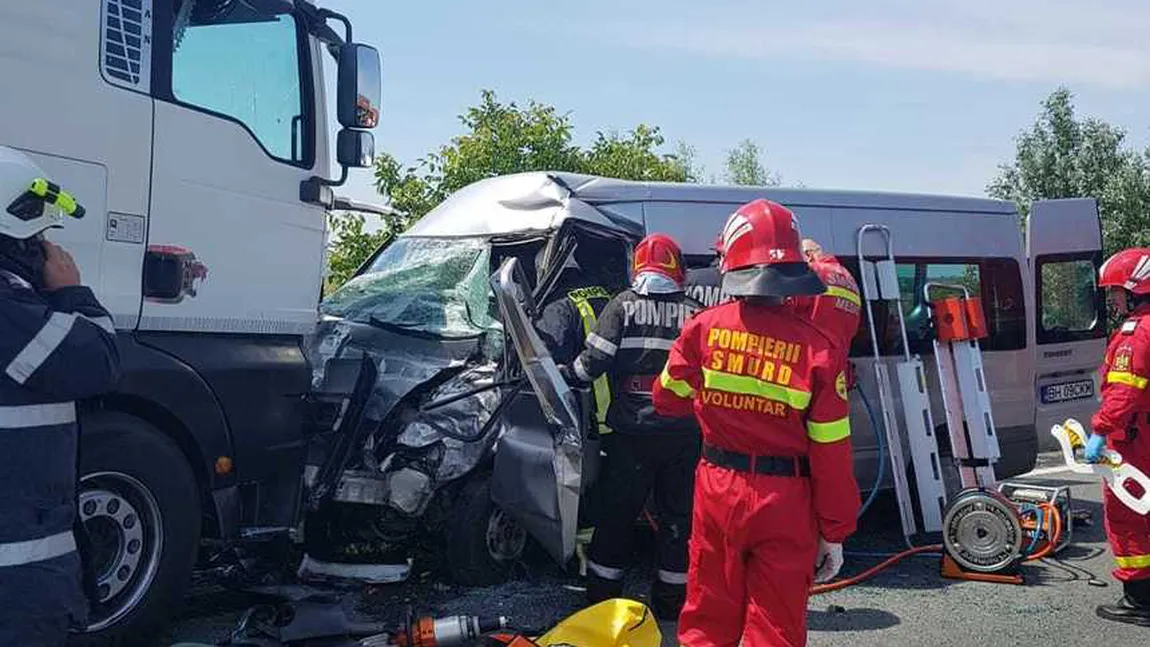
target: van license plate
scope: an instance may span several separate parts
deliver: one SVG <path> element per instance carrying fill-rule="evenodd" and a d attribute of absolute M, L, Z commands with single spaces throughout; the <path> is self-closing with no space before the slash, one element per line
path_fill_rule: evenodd
<path fill-rule="evenodd" d="M 1041 388 L 1041 403 L 1048 404 L 1090 398 L 1094 397 L 1094 380 L 1081 380 L 1077 381 L 1047 385 Z"/>

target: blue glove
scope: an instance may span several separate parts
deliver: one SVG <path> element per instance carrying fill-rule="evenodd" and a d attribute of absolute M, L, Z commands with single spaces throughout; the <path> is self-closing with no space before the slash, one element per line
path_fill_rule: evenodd
<path fill-rule="evenodd" d="M 1104 436 L 1091 433 L 1087 441 L 1084 452 L 1084 456 L 1087 462 L 1094 463 L 1098 462 L 1102 459 L 1103 451 L 1106 445 Z"/>

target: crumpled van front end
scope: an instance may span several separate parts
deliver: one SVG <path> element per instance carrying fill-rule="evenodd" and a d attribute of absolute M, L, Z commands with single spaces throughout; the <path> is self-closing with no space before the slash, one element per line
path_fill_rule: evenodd
<path fill-rule="evenodd" d="M 402 565 L 417 549 L 443 548 L 454 578 L 465 585 L 497 582 L 522 555 L 530 534 L 561 562 L 568 555 L 565 526 L 573 524 L 579 493 L 578 486 L 560 515 L 550 459 L 541 458 L 545 474 L 521 478 L 519 473 L 558 446 L 534 447 L 554 434 L 523 374 L 522 350 L 510 339 L 492 281 L 500 268 L 513 258 L 527 295 L 544 294 L 550 278 L 564 267 L 583 233 L 628 249 L 639 229 L 633 222 L 622 228 L 590 205 L 570 198 L 549 175 L 533 174 L 481 182 L 456 193 L 407 232 L 384 246 L 355 277 L 333 292 L 320 305 L 322 320 L 306 347 L 316 393 L 349 389 L 335 385 L 343 368 L 367 359 L 374 367 L 374 382 L 365 401 L 356 447 L 332 460 L 332 447 L 341 441 L 331 434 L 313 433 L 307 480 L 312 489 L 318 474 L 332 471 L 326 461 L 339 460 L 340 477 L 322 506 L 310 514 L 304 532 L 310 563 L 388 562 Z M 342 412 L 340 402 L 317 405 L 315 429 L 329 429 Z M 520 333 L 531 326 L 529 308 L 515 312 Z M 509 506 L 506 498 L 513 493 L 528 503 Z M 525 427 L 531 427 L 533 442 L 523 443 Z M 496 460 L 497 450 L 515 458 Z M 499 199 L 488 193 L 497 184 Z"/>

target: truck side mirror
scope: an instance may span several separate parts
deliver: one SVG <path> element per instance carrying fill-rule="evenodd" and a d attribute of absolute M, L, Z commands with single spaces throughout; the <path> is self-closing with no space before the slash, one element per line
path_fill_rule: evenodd
<path fill-rule="evenodd" d="M 375 48 L 363 44 L 347 43 L 340 48 L 337 89 L 337 114 L 339 123 L 345 128 L 368 129 L 374 128 L 379 124 L 381 96 L 381 65 L 379 53 Z"/>
<path fill-rule="evenodd" d="M 372 166 L 375 157 L 374 148 L 374 137 L 369 131 L 345 129 L 338 132 L 337 139 L 337 161 L 341 166 L 355 168 L 367 168 Z"/>

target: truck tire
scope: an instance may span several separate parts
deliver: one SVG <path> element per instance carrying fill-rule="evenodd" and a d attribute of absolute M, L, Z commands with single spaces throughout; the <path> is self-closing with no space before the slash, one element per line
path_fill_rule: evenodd
<path fill-rule="evenodd" d="M 200 537 L 201 504 L 194 472 L 176 444 L 149 423 L 130 415 L 100 412 L 82 421 L 79 516 L 87 532 L 90 551 L 88 563 L 100 601 L 94 603 L 87 630 L 73 636 L 70 645 L 97 647 L 145 644 L 166 624 L 182 604 L 195 562 Z"/>
<path fill-rule="evenodd" d="M 487 586 L 497 584 L 506 580 L 512 568 L 523 556 L 528 540 L 527 532 L 492 502 L 490 491 L 490 475 L 476 475 L 463 487 L 454 503 L 446 529 L 447 559 L 451 577 L 458 584 L 466 586 Z"/>

